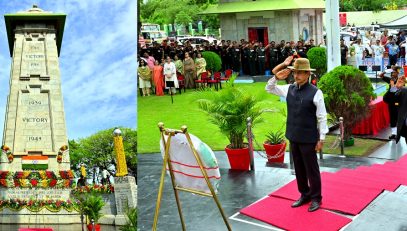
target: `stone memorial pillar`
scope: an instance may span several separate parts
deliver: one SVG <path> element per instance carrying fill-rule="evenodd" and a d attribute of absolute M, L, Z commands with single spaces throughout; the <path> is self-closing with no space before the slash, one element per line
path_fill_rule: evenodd
<path fill-rule="evenodd" d="M 8 146 L 14 157 L 12 162 L 2 160 L 0 170 L 17 171 L 28 169 L 38 169 L 56 171 L 70 169 L 69 150 L 60 151 L 62 147 L 68 144 L 61 86 L 59 63 L 59 56 L 62 40 L 66 15 L 46 12 L 35 6 L 27 11 L 5 15 L 5 20 L 12 64 L 10 78 L 10 91 L 8 95 L 2 144 Z M 60 154 L 60 162 L 56 161 Z"/>
<path fill-rule="evenodd" d="M 73 180 L 73 176 L 70 167 L 69 153 L 60 76 L 59 59 L 66 15 L 57 13 L 47 12 L 34 5 L 30 10 L 4 15 L 10 54 L 12 61 L 9 84 L 10 90 L 7 100 L 3 136 L 0 168 L 2 178 L 10 172 L 11 180 L 4 181 L 0 188 L 0 199 L 45 200 L 58 200 L 67 201 L 70 197 Z M 80 222 L 78 213 L 74 211 L 69 212 L 63 209 L 58 212 L 48 210 L 44 208 L 38 212 L 32 212 L 26 208 L 17 211 L 4 208 L 0 211 L 0 223 L 56 223 L 60 224 Z"/>

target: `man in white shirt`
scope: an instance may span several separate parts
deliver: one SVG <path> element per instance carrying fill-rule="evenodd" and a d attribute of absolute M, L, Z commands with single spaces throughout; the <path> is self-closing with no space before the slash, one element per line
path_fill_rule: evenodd
<path fill-rule="evenodd" d="M 327 115 L 322 92 L 313 85 L 309 83 L 309 78 L 313 69 L 310 68 L 309 60 L 305 58 L 297 58 L 293 67 L 289 66 L 293 60 L 293 56 L 289 56 L 285 61 L 272 70 L 275 76 L 269 80 L 265 88 L 267 92 L 280 96 L 286 97 L 287 101 L 287 117 L 286 136 L 290 143 L 290 148 L 293 158 L 297 181 L 297 185 L 301 196 L 297 201 L 292 204 L 292 207 L 298 207 L 312 201 L 308 211 L 311 212 L 316 211 L 320 206 L 322 198 L 321 191 L 321 180 L 316 152 L 321 151 L 325 135 L 328 131 L 327 122 Z M 295 83 L 287 85 L 277 85 L 277 80 L 281 80 L 288 77 L 292 70 L 294 74 Z"/>
<path fill-rule="evenodd" d="M 355 55 L 357 68 L 362 65 L 364 64 L 364 57 L 363 52 L 364 54 L 365 47 L 362 43 L 360 38 L 358 38 L 355 44 L 354 42 L 352 45 L 354 47 L 355 51 Z"/>
<path fill-rule="evenodd" d="M 371 47 L 373 51 L 374 60 L 375 65 L 377 65 L 381 67 L 380 70 L 382 70 L 382 64 L 383 54 L 385 50 L 383 46 L 381 46 L 380 41 L 381 40 L 376 40 L 376 44 L 372 45 L 371 46 Z"/>

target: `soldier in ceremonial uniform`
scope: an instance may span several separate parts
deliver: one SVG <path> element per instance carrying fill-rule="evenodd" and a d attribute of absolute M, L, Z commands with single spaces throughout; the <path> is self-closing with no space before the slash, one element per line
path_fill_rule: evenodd
<path fill-rule="evenodd" d="M 230 68 L 230 59 L 228 55 L 228 45 L 224 42 L 226 41 L 222 40 L 221 45 L 221 50 L 220 55 L 222 62 L 222 71 L 224 71 Z"/>
<path fill-rule="evenodd" d="M 248 48 L 249 48 L 249 72 L 250 76 L 252 76 L 256 75 L 256 69 L 257 55 L 256 51 L 257 47 L 254 45 L 250 44 Z"/>
<path fill-rule="evenodd" d="M 258 66 L 258 74 L 263 75 L 265 74 L 265 70 L 266 54 L 266 50 L 262 42 L 260 42 L 258 47 L 257 47 L 256 51 Z"/>
<path fill-rule="evenodd" d="M 234 72 L 240 72 L 241 64 L 241 50 L 238 44 L 236 42 L 229 51 L 230 50 L 231 50 L 232 60 L 232 68 Z"/>
<path fill-rule="evenodd" d="M 303 58 L 307 58 L 307 54 L 306 56 L 307 51 L 306 46 L 305 48 L 302 41 L 298 41 L 295 49 L 298 55 Z"/>
<path fill-rule="evenodd" d="M 281 55 L 280 52 L 279 48 L 277 48 L 274 41 L 271 41 L 269 45 L 267 46 L 269 55 L 269 62 L 270 70 L 273 70 L 277 65 L 279 63 L 279 59 Z"/>
<path fill-rule="evenodd" d="M 242 49 L 241 50 L 242 53 L 241 58 L 242 69 L 244 74 L 250 74 L 250 69 L 249 64 L 250 60 L 249 59 L 250 55 L 250 51 L 249 44 L 245 43 L 244 43 L 242 44 L 241 45 Z"/>
<path fill-rule="evenodd" d="M 163 51 L 159 44 L 155 42 L 153 48 L 150 50 L 152 50 L 152 54 L 155 60 L 162 60 L 164 57 Z"/>

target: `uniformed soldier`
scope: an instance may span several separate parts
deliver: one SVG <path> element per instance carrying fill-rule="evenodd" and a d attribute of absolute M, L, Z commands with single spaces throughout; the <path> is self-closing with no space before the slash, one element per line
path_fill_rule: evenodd
<path fill-rule="evenodd" d="M 311 39 L 308 41 L 310 42 L 305 45 L 307 51 L 308 51 L 312 48 L 315 47 L 314 41 L 315 40 Z"/>
<path fill-rule="evenodd" d="M 154 45 L 152 49 L 151 48 L 153 56 L 155 60 L 162 60 L 164 56 L 162 47 L 158 43 L 154 43 Z"/>
<path fill-rule="evenodd" d="M 297 44 L 296 48 L 295 49 L 298 55 L 303 58 L 307 58 L 306 52 L 307 54 L 306 46 L 305 48 L 302 41 L 298 41 Z"/>
<path fill-rule="evenodd" d="M 249 58 L 248 56 L 249 64 L 249 72 L 250 76 L 255 76 L 256 74 L 256 68 L 257 56 L 256 51 L 257 47 L 250 44 L 248 47 L 249 51 Z"/>
<path fill-rule="evenodd" d="M 249 44 L 243 43 L 242 46 L 241 53 L 242 51 L 241 59 L 242 69 L 244 74 L 250 74 L 250 69 L 249 64 L 250 60 L 249 59 L 250 55 L 250 51 Z"/>
<path fill-rule="evenodd" d="M 274 41 L 271 41 L 269 45 L 267 46 L 269 55 L 269 62 L 270 70 L 272 70 L 280 63 L 279 60 L 280 52 L 278 48 L 276 46 Z"/>
<path fill-rule="evenodd" d="M 226 41 L 222 40 L 221 47 L 221 51 L 220 55 L 222 62 L 222 71 L 224 71 L 230 68 L 230 64 L 228 63 L 230 63 L 229 59 L 230 61 L 228 54 L 228 45 L 224 42 Z"/>
<path fill-rule="evenodd" d="M 258 47 L 257 48 L 256 52 L 257 56 L 258 68 L 258 74 L 263 75 L 265 74 L 265 70 L 266 54 L 266 50 L 262 42 L 260 42 Z"/>
<path fill-rule="evenodd" d="M 232 68 L 234 72 L 240 72 L 241 60 L 241 50 L 238 44 L 236 42 L 235 44 L 231 49 L 232 53 Z"/>

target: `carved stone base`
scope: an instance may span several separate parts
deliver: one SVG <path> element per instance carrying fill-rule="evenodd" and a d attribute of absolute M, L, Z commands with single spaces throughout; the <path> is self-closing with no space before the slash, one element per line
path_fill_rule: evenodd
<path fill-rule="evenodd" d="M 13 211 L 5 207 L 0 213 L 0 223 L 3 224 L 81 224 L 80 214 L 76 211 L 70 212 L 63 210 L 59 212 L 51 212 L 45 209 L 38 212 L 31 212 L 27 209 L 23 209 L 19 211 Z"/>
<path fill-rule="evenodd" d="M 126 223 L 126 219 L 125 215 L 128 208 L 133 208 L 137 206 L 137 187 L 136 182 L 134 177 L 130 176 L 126 176 L 122 177 L 116 177 L 114 178 L 115 186 L 114 184 L 115 190 L 115 199 L 116 203 L 117 215 L 115 219 L 115 225 L 123 225 Z"/>

